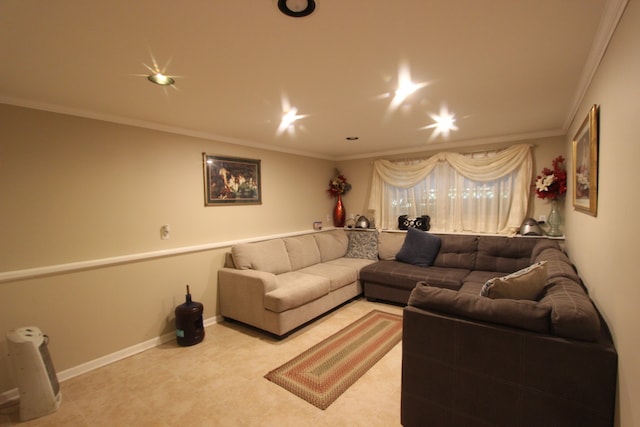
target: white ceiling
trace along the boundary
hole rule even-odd
[[[279,12],[276,0],[152,0],[0,0],[0,102],[137,125],[214,139],[331,159],[340,159],[563,134],[570,124],[583,89],[606,46],[623,0],[316,0],[316,12],[305,18],[291,18]],[[409,69],[412,82],[429,84],[409,97],[397,110],[389,107],[402,67]],[[456,116],[457,132],[434,138],[433,129],[419,129],[433,123],[431,116],[446,108]],[[176,87],[159,87],[144,78],[155,62],[167,74],[175,76]],[[295,106],[304,118],[297,121],[294,132],[278,133],[280,118],[287,106]],[[344,140],[349,136],[360,137],[354,142]]]

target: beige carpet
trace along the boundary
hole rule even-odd
[[[363,317],[276,369],[269,373],[264,377],[319,408],[324,410],[401,340],[402,330],[402,316],[374,310]]]

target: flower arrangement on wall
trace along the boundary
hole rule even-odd
[[[352,188],[351,184],[347,182],[347,178],[343,175],[342,175],[338,169],[335,170],[335,175],[329,182],[329,187],[326,191],[332,196],[336,196],[344,194]]]
[[[541,175],[537,175],[536,186],[536,194],[538,198],[545,199],[556,200],[567,192],[567,174],[564,156],[559,156],[552,161],[552,169],[546,168],[543,169]]]

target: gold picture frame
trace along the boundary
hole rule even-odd
[[[205,200],[205,206],[215,206],[249,204],[261,204],[261,160],[217,156],[203,153]]]
[[[599,119],[599,106],[593,105],[585,119],[578,130],[573,140],[573,206],[575,210],[580,211],[593,216],[597,216],[598,182]]]

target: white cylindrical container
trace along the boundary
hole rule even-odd
[[[42,333],[38,327],[23,327],[10,331],[7,335],[7,339],[9,354],[9,359],[13,377],[18,387],[20,395],[20,419],[23,421],[39,417],[54,412],[59,408],[61,401],[60,385],[47,347],[48,337]]]

